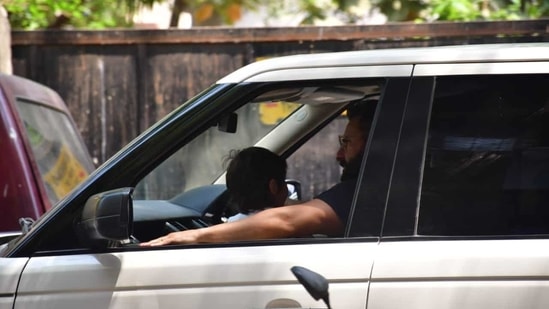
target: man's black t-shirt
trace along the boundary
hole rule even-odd
[[[343,224],[346,225],[348,220],[349,215],[357,182],[357,178],[344,181],[342,181],[326,191],[318,195],[316,198],[321,200],[330,205],[337,215]]]

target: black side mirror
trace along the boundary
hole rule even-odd
[[[298,280],[305,288],[312,297],[316,300],[322,299],[325,303],[329,309],[331,309],[329,298],[329,294],[328,289],[329,285],[327,280],[321,275],[315,272],[303,267],[295,266],[290,269],[294,275]]]
[[[122,188],[104,192],[92,196],[88,199],[84,207],[78,226],[78,231],[80,239],[92,246],[108,244],[109,241],[121,241],[129,239],[132,233],[133,219],[133,204],[131,195],[134,188]]]

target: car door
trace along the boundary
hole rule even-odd
[[[306,237],[302,238],[148,248],[131,246],[115,247],[55,249],[56,243],[43,236],[40,242],[31,239],[28,243],[45,249],[34,252],[21,277],[14,308],[50,307],[55,308],[260,308],[306,308],[323,306],[311,298],[289,271],[292,266],[303,266],[323,274],[330,281],[331,301],[339,307],[366,308],[370,273],[377,250],[383,210],[378,210],[368,219],[372,226],[365,228],[359,217],[353,217],[345,237]],[[388,78],[380,75],[385,71],[377,67],[376,76],[365,80],[379,82],[384,85],[367,147],[363,170],[372,172],[363,176],[363,182],[376,185],[376,200],[372,203],[364,198],[362,184],[357,187],[355,209],[371,209],[379,206],[378,202],[386,196],[393,162],[390,152],[394,152],[400,128],[411,68],[402,66],[402,77]],[[271,132],[280,132],[253,142],[264,147],[277,148],[287,155],[295,150],[317,130],[306,121],[315,112],[323,109],[317,106],[304,112],[297,111],[291,118],[292,126],[307,128],[307,132],[292,132],[280,124]],[[317,124],[324,125],[339,113],[356,91],[341,90],[340,84],[349,82],[355,85],[362,81],[355,78],[348,81],[333,79],[322,81],[322,85],[310,80],[303,82],[306,95],[318,90],[322,100],[330,95],[344,95],[347,101],[337,101],[325,118],[316,119]],[[164,205],[169,201],[150,193],[151,186],[138,183],[134,196],[141,205]],[[210,160],[202,165],[192,161],[186,167],[186,176],[216,165]],[[74,242],[73,235],[57,232],[58,225],[44,230],[67,244]],[[157,173],[149,173],[155,180],[164,181],[170,174],[170,168],[160,168],[160,162],[154,162]],[[193,139],[188,145],[202,145],[206,141],[213,142],[219,148],[222,143],[213,134],[220,134],[216,133],[206,134],[204,140]],[[245,85],[232,92],[253,101],[253,97],[241,94],[253,89],[257,98],[257,86]],[[143,228],[143,224],[134,227],[139,238],[153,231],[153,225]],[[262,87],[276,93],[289,93],[276,88],[278,84],[264,83]],[[143,156],[162,157],[149,152],[165,150],[160,147],[149,147]],[[130,172],[122,169],[117,178],[109,178],[120,183]],[[200,121],[193,117],[194,123],[185,123],[181,132],[190,130]],[[158,138],[164,141],[171,135],[178,136],[171,128]],[[238,109],[237,113],[240,118],[256,109]],[[212,158],[215,153],[202,153],[197,159]],[[130,168],[149,161],[139,157]],[[299,83],[281,82],[283,86],[299,87]],[[75,218],[62,221],[68,226],[73,226]],[[174,124],[175,113],[164,125]],[[195,180],[189,178],[183,181],[187,187]],[[162,182],[156,185],[162,190],[169,186]],[[262,129],[254,125],[250,127],[254,133]],[[185,145],[180,151],[189,155]],[[365,89],[379,89],[366,84]],[[144,174],[134,170],[133,176]],[[240,142],[231,141],[232,148]],[[163,125],[155,127],[160,132]]]
[[[368,308],[543,308],[548,306],[549,234],[547,203],[547,162],[548,150],[546,105],[549,99],[546,85],[549,81],[549,62],[487,63],[416,65],[403,129],[408,135],[399,149],[382,238],[372,273]]]
[[[12,308],[15,300],[16,294],[17,289],[18,279],[21,274],[28,259],[29,258],[16,258],[12,259],[0,259],[0,267],[1,271],[0,276],[0,308]],[[2,249],[0,246],[0,253]]]

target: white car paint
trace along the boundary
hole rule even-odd
[[[0,309],[8,308],[12,308],[17,290],[18,281],[21,274],[29,258],[0,258]]]
[[[389,242],[381,243],[371,280],[369,309],[388,309],[405,307],[410,309],[437,308],[446,308],[450,309],[469,308],[546,308],[549,303],[549,239],[519,239],[513,240],[430,241]]]
[[[30,258],[1,258],[0,307],[10,308],[17,288],[16,308],[260,308],[292,303],[304,308],[325,307],[322,303],[313,301],[288,270],[295,265],[307,267],[324,275],[330,282],[330,297],[334,308],[386,309],[399,308],[417,309],[460,308],[546,308],[549,304],[549,239],[422,240],[418,239],[387,239],[380,242],[361,239],[345,242],[281,245],[275,241],[252,245],[245,243],[208,247],[177,247],[97,254],[35,256]],[[295,56],[263,61],[250,65],[222,79],[218,83],[235,83],[243,81],[261,81],[365,76],[375,66],[375,76],[385,76],[382,64],[387,66],[390,76],[410,76],[414,64],[414,73],[420,76],[465,74],[549,73],[549,43],[517,45],[496,45],[367,51]],[[281,125],[279,134],[263,140],[258,144],[281,150],[286,149],[288,139],[293,138],[291,129],[308,123],[297,113],[293,124]],[[316,119],[325,119],[326,114],[319,112]]]
[[[285,56],[256,62],[246,66],[221,79],[216,83],[236,83],[254,79],[263,81],[264,79],[256,76],[269,72],[269,78],[284,79],[285,70],[301,69],[301,74],[307,74],[308,70],[313,70],[317,68],[326,68],[326,74],[322,76],[322,69],[314,72],[320,74],[320,78],[328,78],[332,76],[330,67],[335,68],[373,66],[393,66],[415,64],[460,63],[514,62],[535,61],[547,61],[549,52],[549,43],[530,43],[528,44],[494,44],[476,45],[448,46],[421,48],[387,49],[318,54]],[[344,70],[340,70],[340,74],[347,74]],[[353,69],[358,74],[360,69]],[[280,72],[280,74],[273,73]]]
[[[32,258],[22,276],[15,308],[33,308],[37,307],[58,308],[241,308],[253,308],[252,304],[262,304],[266,306],[271,302],[289,298],[299,302],[302,307],[315,307],[319,306],[295,280],[290,270],[291,266],[300,265],[319,271],[331,281],[331,299],[344,308],[365,308],[368,282],[377,245],[376,241],[358,244],[354,243],[324,244],[245,246],[221,248],[187,248],[154,250],[150,251],[89,255],[75,255]]]

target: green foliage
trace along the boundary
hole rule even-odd
[[[511,20],[539,18],[549,16],[549,0],[431,0],[425,3],[428,5],[422,13],[422,20],[429,21],[439,20],[456,21],[491,20]]]
[[[97,29],[117,27],[124,27],[130,25],[131,20],[128,18],[129,8],[124,2],[118,1],[90,0],[7,0],[3,4],[9,15],[11,27],[15,29],[24,29],[29,30],[49,28],[60,28],[67,27]]]
[[[330,18],[339,20],[340,24],[352,24],[362,20],[374,10],[377,10],[385,15],[389,21],[462,21],[485,20],[507,20],[549,17],[549,0],[292,0],[175,0],[174,12],[188,11],[192,13],[196,25],[210,25],[231,24],[240,18],[243,9],[252,10],[265,5],[272,19],[286,14],[302,16],[302,24],[314,24]],[[163,2],[169,0],[0,0],[8,12],[12,28],[29,29],[60,28],[70,27],[96,29],[132,26],[132,14],[142,7],[150,7],[155,3]]]
[[[454,0],[450,1],[446,0],[431,0],[429,8],[427,8],[429,19],[434,20],[466,21],[471,21],[476,20],[482,17],[480,7],[480,3],[483,1],[475,0],[477,1],[463,0]]]
[[[488,17],[488,19],[504,19],[509,20],[531,18],[539,18],[549,16],[549,0],[540,0],[538,1],[534,0],[530,1],[526,0],[512,0],[510,1],[498,1],[497,6],[495,4],[493,7],[493,11]]]
[[[386,15],[389,21],[408,21],[417,19],[419,15],[427,6],[426,1],[416,0],[372,0],[373,5],[378,8],[385,15]]]
[[[299,9],[300,11],[307,12],[307,16],[305,18],[303,22],[305,24],[312,24],[315,19],[325,19],[326,17],[326,10],[314,0],[301,0],[300,2]]]
[[[389,21],[463,21],[486,20],[507,20],[541,18],[549,16],[549,0],[371,0],[373,6],[378,8],[382,13],[386,15]]]

